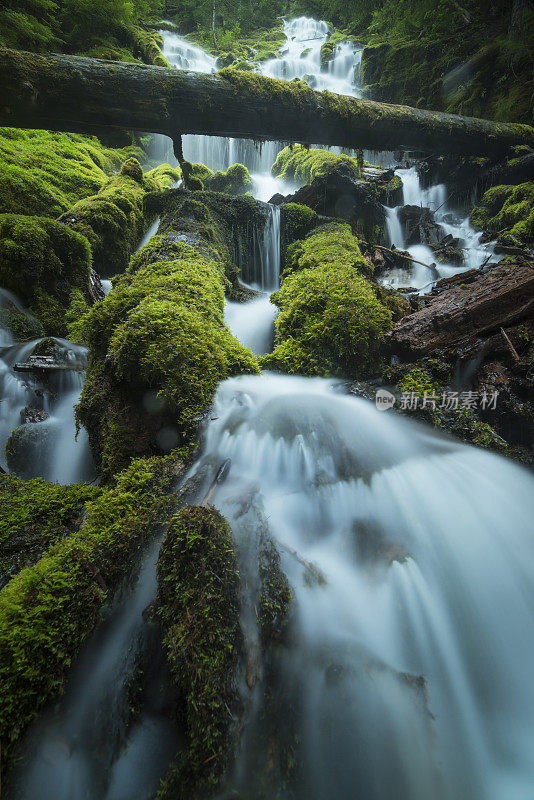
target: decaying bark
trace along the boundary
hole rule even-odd
[[[502,263],[491,268],[486,274],[473,269],[441,281],[435,287],[436,295],[430,298],[424,307],[397,323],[389,336],[389,345],[393,351],[401,355],[416,358],[442,351],[454,355],[471,355],[486,353],[489,346],[495,347],[494,338],[499,346],[506,346],[501,331],[524,322],[531,326],[534,322],[534,265],[529,263],[519,264]]]
[[[226,70],[214,76],[131,63],[111,62],[83,57],[51,54],[44,55],[1,49],[0,54],[0,125],[15,127],[91,132],[126,128],[175,136],[177,132],[267,140],[288,141],[380,150],[394,150],[402,147],[432,152],[495,155],[506,153],[512,146],[523,144],[534,148],[534,130],[528,126],[507,124],[357,99],[326,92],[315,92],[302,82],[285,82],[254,74]]]

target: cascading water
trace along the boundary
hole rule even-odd
[[[17,472],[27,478],[38,477],[67,484],[94,480],[95,474],[86,431],[82,428],[77,435],[73,408],[80,398],[87,358],[87,349],[63,339],[50,339],[67,368],[49,372],[46,380],[39,371],[19,372],[15,365],[27,363],[39,348],[43,340],[39,339],[21,343],[9,343],[12,339],[8,331],[3,331],[4,345],[0,347],[0,467],[7,469],[6,444],[13,430],[19,427],[18,453],[15,457],[18,468]],[[11,294],[9,300],[21,314],[25,311]],[[35,418],[35,412],[44,421],[26,422],[27,416]]]
[[[291,719],[279,720],[279,725],[293,726],[300,770],[294,796],[301,798],[432,800],[527,800],[534,784],[534,763],[531,757],[534,699],[528,687],[534,664],[534,617],[531,600],[534,590],[534,561],[530,542],[534,509],[534,480],[530,474],[494,455],[441,438],[415,423],[377,412],[367,401],[342,395],[326,380],[267,375],[230,379],[219,387],[202,459],[231,460],[230,476],[214,497],[215,505],[232,521],[243,497],[255,492],[283,555],[283,567],[292,584],[296,613],[289,642],[277,656],[276,691],[292,699]],[[256,773],[241,764],[234,788],[246,796],[257,797]],[[324,577],[324,582],[311,580],[301,564],[313,564]],[[242,758],[246,763],[248,742],[245,728]]]
[[[256,243],[257,254],[254,265],[254,273],[250,286],[261,293],[251,301],[244,303],[227,301],[225,307],[225,321],[235,337],[255,353],[261,355],[270,351],[273,339],[273,323],[277,310],[270,300],[270,293],[278,289],[280,269],[280,207],[269,204],[267,221],[261,235],[261,241]]]
[[[434,214],[434,219],[443,231],[443,236],[450,235],[454,240],[458,239],[463,253],[463,262],[461,266],[438,262],[432,249],[424,244],[417,244],[406,247],[405,235],[398,214],[400,208],[386,208],[386,220],[390,244],[401,250],[408,250],[411,256],[423,264],[413,263],[405,269],[394,269],[386,271],[382,278],[384,282],[397,287],[413,287],[419,289],[428,289],[437,280],[451,276],[465,269],[475,269],[493,261],[493,249],[491,244],[481,245],[482,233],[474,230],[470,224],[469,217],[461,214],[448,206],[447,190],[444,184],[438,184],[423,190],[416,167],[405,169],[397,169],[396,173],[403,180],[403,206],[417,206],[430,209]],[[435,265],[431,270],[421,264]]]
[[[361,50],[348,41],[336,46],[326,71],[321,71],[321,47],[327,41],[329,28],[326,22],[302,17],[284,22],[284,31],[288,41],[281,51],[281,57],[257,65],[257,71],[261,74],[289,81],[299,78],[304,79],[314,88],[359,97],[361,93],[360,76]],[[249,140],[208,136],[185,135],[183,139],[184,156],[193,163],[201,163],[213,170],[225,170],[234,163],[241,163],[246,166],[253,180],[255,197],[261,200],[267,200],[277,192],[287,194],[293,187],[271,176],[270,169],[279,151],[286,145],[282,142],[264,142],[259,145]],[[170,64],[176,68],[211,74],[217,70],[216,59],[178,35],[165,30],[160,30],[164,43],[163,52]],[[170,138],[159,135],[155,136],[151,156],[157,160],[174,162]],[[339,148],[332,147],[332,152],[339,152]]]
[[[213,501],[233,524],[239,545],[236,507],[251,493],[263,507],[293,590],[292,636],[276,653],[276,683],[293,704],[279,726],[293,726],[299,765],[292,796],[304,800],[351,800],[358,795],[373,800],[530,800],[534,783],[531,734],[534,703],[529,687],[534,666],[533,561],[528,535],[534,510],[534,481],[530,475],[506,460],[437,436],[424,427],[375,410],[367,401],[343,395],[341,387],[325,380],[265,375],[230,379],[219,387],[201,458],[191,471],[194,475],[206,462],[232,460],[228,480],[214,492]],[[137,583],[79,659],[60,706],[36,728],[31,762],[22,782],[24,800],[117,800],[150,798],[175,746],[171,730],[145,705],[139,725],[124,731],[121,705],[131,678],[137,641],[144,636],[141,612],[154,596],[157,542],[147,556]],[[302,18],[283,23],[288,40],[281,57],[258,67],[261,73],[290,80],[301,76],[317,88],[358,96],[361,52],[350,43],[338,44],[326,70],[321,70],[320,51],[329,31],[325,23]],[[270,206],[266,227],[257,238],[251,285],[261,294],[246,304],[227,303],[224,315],[233,333],[258,354],[269,351],[274,310],[267,293],[277,289],[280,267],[280,209]],[[267,198],[280,186],[268,174],[281,143],[270,143],[259,152],[252,143],[211,137],[183,137],[186,157],[218,170],[242,161],[255,176],[254,194]],[[479,241],[466,220],[456,221],[446,209],[444,186],[422,191],[415,170],[398,170],[404,182],[404,203],[431,206],[445,231],[465,241],[467,266],[484,263]],[[263,725],[262,681],[254,689],[256,700],[243,732],[242,747],[231,788],[252,799],[258,794],[253,757],[255,725]],[[215,60],[177,35],[163,31],[166,58],[177,68],[215,72]],[[404,235],[395,209],[386,210],[392,244],[404,248]],[[14,362],[30,356],[33,342],[1,357],[10,381]],[[160,161],[168,160],[168,140],[156,138]],[[16,416],[28,395],[20,396],[9,413]],[[408,284],[417,285],[419,273],[410,269]],[[243,586],[244,603],[257,587]],[[429,280],[429,271],[421,266],[421,285]],[[368,160],[389,165],[390,155]],[[453,268],[439,264],[439,275]]]

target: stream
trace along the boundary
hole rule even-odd
[[[530,473],[505,459],[441,436],[422,424],[376,410],[372,403],[348,393],[342,381],[265,374],[227,379],[219,386],[199,457],[188,478],[208,463],[231,462],[228,478],[214,493],[213,503],[233,524],[241,560],[248,558],[236,512],[243,497],[252,496],[267,518],[270,534],[278,544],[293,595],[292,639],[279,647],[273,667],[281,694],[293,700],[280,724],[293,726],[301,765],[292,792],[273,787],[271,796],[318,800],[532,800],[534,781],[534,694],[529,686],[534,672],[534,563],[532,544],[534,480]],[[155,688],[165,682],[158,671],[146,695],[139,720],[127,722],[127,691],[151,632],[141,613],[155,599],[158,541],[145,554],[137,578],[120,596],[74,666],[65,695],[32,727],[17,779],[17,800],[150,800],[181,742],[165,715],[165,701]],[[361,50],[349,43],[339,44],[326,72],[320,69],[320,49],[329,32],[326,23],[300,17],[283,23],[288,40],[280,58],[260,65],[261,73],[283,78],[305,77],[315,87],[359,97]],[[236,337],[258,354],[270,351],[275,310],[268,297],[280,285],[280,210],[272,205],[248,283],[258,294],[247,303],[226,303],[225,320]],[[400,167],[405,203],[432,207],[443,230],[462,240],[465,265],[418,266],[385,274],[383,282],[422,289],[431,281],[483,263],[490,254],[463,214],[448,207],[444,186],[422,190],[415,168]],[[270,142],[260,148],[241,140],[186,136],[183,141],[186,158],[219,170],[239,161],[250,169],[256,197],[265,200],[288,187],[269,173],[282,143]],[[18,378],[12,366],[30,355],[36,343],[12,344],[6,331],[0,352],[2,391],[1,445],[27,403],[44,387]],[[260,681],[252,691],[235,769],[229,777],[224,796],[259,797],[256,742],[265,702]],[[68,422],[81,382],[78,372],[66,373],[49,407],[50,421],[61,420],[61,453],[75,441]],[[163,31],[165,55],[176,68],[215,72],[215,59],[171,32]],[[63,470],[63,456],[42,475],[55,480],[82,480],[86,445],[82,439],[78,455],[69,455],[69,476]],[[404,250],[405,240],[397,209],[387,209],[390,243]],[[413,244],[408,252],[428,265],[436,261],[430,248]],[[153,156],[167,161],[170,140],[155,136]],[[311,582],[302,561],[315,565],[324,580]]]

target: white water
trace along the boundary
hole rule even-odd
[[[416,168],[412,167],[408,169],[397,169],[396,174],[400,176],[403,182],[403,205],[413,205],[428,208],[433,211],[435,220],[443,229],[443,237],[449,234],[458,239],[464,255],[463,265],[456,265],[438,262],[436,256],[431,248],[423,244],[412,245],[406,248],[405,234],[398,216],[399,208],[386,208],[388,232],[390,243],[399,249],[408,251],[413,258],[429,266],[435,264],[434,268],[430,269],[415,263],[406,269],[396,269],[387,271],[382,277],[383,282],[396,287],[413,287],[427,292],[436,281],[470,269],[478,268],[495,260],[492,244],[483,245],[481,241],[482,233],[474,230],[469,221],[469,217],[450,208],[448,204],[447,190],[444,184],[438,184],[423,190]]]
[[[327,71],[321,72],[320,55],[321,47],[328,38],[328,27],[327,23],[303,17],[283,22],[287,41],[281,49],[281,56],[256,66],[260,74],[291,81],[296,78],[306,79],[315,88],[353,96],[361,96],[360,72],[361,50],[348,41],[337,46]],[[280,142],[265,142],[259,145],[249,140],[208,136],[183,136],[184,157],[194,163],[201,163],[214,170],[225,170],[234,163],[242,163],[247,167],[253,180],[255,197],[266,201],[277,192],[285,194],[296,188],[270,176],[270,169],[278,153],[288,143]],[[164,41],[163,51],[170,64],[176,68],[211,74],[217,70],[216,59],[176,34],[161,30]],[[174,160],[171,141],[167,137],[155,136],[152,157],[161,161]],[[335,152],[341,152],[338,147],[328,148]]]
[[[49,416],[43,422],[25,423],[29,444],[28,456],[30,463],[24,463],[26,477],[39,477],[62,483],[78,483],[94,479],[95,474],[86,431],[82,427],[77,437],[73,406],[78,402],[83,383],[87,358],[87,349],[66,340],[54,338],[67,359],[77,369],[51,374],[46,382],[39,378],[39,373],[16,372],[14,368],[15,364],[27,361],[42,339],[0,347],[0,465],[7,470],[5,451],[6,443],[12,431],[23,423],[26,407],[47,412]]]
[[[376,411],[365,401],[344,396],[327,381],[266,375],[231,379],[220,385],[201,459],[232,460],[228,481],[214,493],[214,503],[232,520],[244,496],[253,492],[263,504],[271,532],[282,548],[283,566],[293,586],[295,615],[292,640],[281,648],[276,668],[278,685],[293,702],[279,722],[280,731],[294,724],[302,773],[294,796],[301,800],[331,800],[531,800],[534,782],[533,741],[534,696],[529,689],[534,666],[534,560],[531,542],[534,507],[534,481],[530,475],[498,457],[445,440],[403,419]],[[104,780],[99,778],[111,764],[118,704],[131,673],[130,644],[141,633],[141,611],[153,596],[155,549],[150,553],[130,601],[113,617],[107,634],[90,645],[78,664],[59,710],[38,729],[38,753],[26,775],[23,800],[142,799],[151,795],[141,781],[162,774],[170,732],[143,718]],[[273,208],[253,266],[253,282],[265,294],[246,304],[227,303],[225,317],[234,334],[258,354],[269,350],[274,309],[265,292],[277,288],[279,269],[279,217]],[[351,81],[350,46],[340,45],[327,73],[317,70],[317,52],[325,32],[321,23],[300,20],[285,26],[289,34],[285,73],[315,65],[316,81]],[[275,151],[259,153],[248,143],[187,136],[186,157],[221,169],[236,161],[256,165],[255,188],[266,196],[275,185],[267,175]],[[180,67],[213,72],[209,56],[164,31],[166,56]],[[364,559],[353,526],[382,541],[386,552],[407,551],[407,562]],[[245,728],[242,761],[234,784],[243,796],[255,796],[257,774],[246,767],[252,730]],[[411,171],[405,171],[405,203],[441,204],[443,187],[422,192]],[[285,544],[322,571],[327,585],[316,586]],[[399,673],[425,676],[428,713],[420,694]],[[401,248],[404,239],[395,213],[387,211],[392,239]],[[297,54],[309,46],[312,50],[297,66]],[[458,226],[467,242],[471,231],[462,221]]]
[[[306,580],[300,563],[287,551],[282,561],[293,587],[297,626],[278,661],[277,690],[292,698],[293,711],[280,725],[295,725],[302,771],[296,797],[391,800],[529,800],[534,782],[533,733],[534,696],[529,687],[534,666],[534,556],[533,550],[534,478],[524,470],[493,455],[433,436],[426,428],[375,410],[367,401],[339,395],[326,380],[268,375],[230,379],[219,387],[203,456],[232,462],[229,478],[215,495],[215,503],[231,521],[247,493],[258,491],[274,538],[317,566],[327,580],[325,587]],[[374,538],[410,554],[406,563],[366,562],[359,551],[353,525],[363,526]],[[416,690],[398,675],[405,672],[426,677],[428,714]],[[255,776],[243,769],[236,788],[253,791]],[[334,682],[328,676],[334,667],[338,676]]]

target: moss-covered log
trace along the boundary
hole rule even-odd
[[[391,326],[391,310],[382,303],[380,288],[367,279],[372,268],[362,255],[358,243],[347,224],[334,222],[317,227],[302,241],[297,241],[289,247],[281,287],[271,298],[280,310],[275,322],[276,331],[274,352],[262,358],[262,366],[305,375],[332,375],[360,377],[376,369],[380,343]],[[384,294],[385,302],[390,299]]]
[[[36,493],[40,483],[27,484],[11,482],[7,489],[17,493],[19,499],[11,498],[3,520],[12,528],[17,518],[23,526],[28,524],[23,508],[24,502],[36,512],[35,523],[45,536],[50,534],[52,512],[56,508],[58,525],[66,523],[81,504],[83,497],[96,496],[88,504],[83,525],[68,536],[56,542],[38,562],[20,571],[0,592],[0,735],[2,742],[2,769],[6,768],[17,744],[28,725],[38,714],[47,700],[61,693],[69,669],[81,646],[97,624],[102,607],[111,600],[116,589],[137,563],[141,547],[174,514],[178,500],[173,490],[185,464],[176,456],[168,458],[138,460],[119,476],[115,484],[101,492],[63,487],[56,492],[52,485],[41,482],[41,511],[39,511]]]
[[[494,122],[340,96],[327,92],[315,92],[302,81],[284,82],[252,73],[226,69],[215,75],[203,75],[184,71],[61,55],[41,55],[4,49],[0,53],[0,124],[16,127],[76,131],[128,128],[175,136],[179,133],[204,134],[259,139],[283,140],[384,150],[406,147],[430,151],[484,155],[505,152],[514,146],[524,144],[534,148],[534,130],[530,126]]]
[[[113,288],[104,301],[95,305],[79,325],[79,333],[91,347],[91,360],[77,415],[88,431],[91,447],[105,477],[109,477],[127,464],[131,457],[161,453],[178,446],[189,446],[194,440],[200,419],[209,407],[219,382],[232,375],[259,372],[258,360],[232,336],[224,323],[224,293],[232,287],[226,275],[232,253],[233,236],[222,215],[254,204],[253,199],[203,193],[198,201],[192,192],[171,190],[163,195],[154,194],[150,208],[163,216],[157,234],[134,256],[126,272],[114,280]],[[226,207],[217,215],[205,204],[211,202]]]

